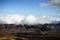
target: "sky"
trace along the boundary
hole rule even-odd
[[[5,23],[23,23],[24,22],[24,23],[32,23],[32,24],[37,23],[37,21],[38,21],[38,23],[48,23],[52,21],[57,20],[58,21],[60,20],[60,0],[0,0],[0,21],[2,24],[4,21]],[[17,19],[19,19],[18,21]],[[24,21],[23,21],[24,20]],[[38,21],[39,20],[39,21]],[[23,22],[22,21],[23,21]],[[33,23],[32,22],[33,22]]]

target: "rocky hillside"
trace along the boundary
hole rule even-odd
[[[45,35],[50,32],[59,31],[60,31],[60,23],[56,23],[58,24],[36,24],[32,25],[22,24],[17,25],[13,24],[0,24],[0,36],[4,35],[4,36],[8,35],[13,36],[11,35],[20,36],[34,36],[43,35],[44,34]]]

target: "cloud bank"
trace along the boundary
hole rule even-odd
[[[41,7],[50,6],[54,6],[58,8],[60,8],[60,0],[49,0],[49,2],[47,3],[41,3],[40,5]]]
[[[45,16],[35,17],[37,16],[31,15],[25,16],[16,14],[10,15],[12,14],[8,15],[0,15],[0,24],[35,24],[39,23],[42,24],[47,23],[51,23],[53,21],[60,21],[60,19],[58,18],[53,18]]]

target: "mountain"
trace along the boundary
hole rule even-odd
[[[36,24],[32,25],[22,24],[24,25],[20,24],[19,25],[11,24],[0,24],[0,35],[10,35],[8,34],[17,35],[28,35],[26,36],[30,35],[33,36],[38,35],[47,34],[49,32],[60,31],[60,22],[56,22],[58,23],[54,23],[46,24],[48,23],[44,24]]]

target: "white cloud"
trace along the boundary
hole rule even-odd
[[[4,22],[5,23],[10,24],[14,24],[15,23],[16,24],[21,23],[24,18],[24,16],[20,15],[1,15],[0,18],[0,20]]]
[[[36,20],[37,22],[37,17],[33,15],[28,15],[25,19],[26,22],[28,23],[35,24]]]
[[[23,23],[30,24],[35,24],[39,23],[44,24],[45,23],[49,23],[53,21],[60,21],[60,19],[58,18],[53,18],[45,16],[35,17],[37,16],[31,15],[26,16],[15,14],[11,15],[0,15],[0,23],[9,24],[23,24],[21,23],[25,24]]]
[[[46,16],[41,16],[40,18],[39,16],[38,23],[44,24],[45,23],[51,23],[53,21],[57,21],[58,19],[59,18],[54,18]],[[60,21],[60,20],[59,19],[59,21]]]
[[[49,0],[49,2],[47,3],[42,3],[39,5],[44,7],[47,6],[51,5],[49,6],[54,6],[58,8],[60,8],[60,0]]]
[[[40,3],[40,7],[43,7],[51,5],[48,3],[49,4],[45,3]]]

